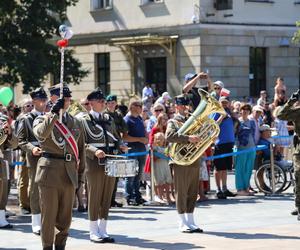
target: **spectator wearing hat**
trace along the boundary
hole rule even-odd
[[[230,103],[228,97],[222,96],[219,101],[227,114],[222,120],[220,124],[220,132],[217,140],[215,144],[215,150],[214,155],[219,155],[233,152],[233,148],[235,140],[234,129],[234,123],[229,107]],[[232,156],[216,159],[214,160],[215,172],[215,177],[216,183],[218,190],[216,195],[218,199],[225,199],[228,197],[233,197],[236,195],[228,190],[227,185],[227,171],[232,169],[233,159],[232,161]],[[214,117],[215,120],[218,120],[220,116],[219,114],[215,114]]]
[[[164,105],[159,103],[157,103],[155,104],[154,105],[152,109],[153,110],[153,114],[150,118],[147,124],[147,128],[146,129],[147,133],[150,133],[151,131],[151,130],[157,121],[158,114],[159,116],[161,113],[165,113],[166,110]]]
[[[112,111],[111,108],[116,108],[110,105],[110,111],[105,112],[105,97],[100,88],[98,88],[88,94],[87,99],[90,103],[92,109],[87,115],[83,117],[82,122],[85,133],[86,153],[86,173],[88,188],[88,212],[90,227],[90,240],[95,243],[113,243],[114,239],[109,236],[106,229],[109,210],[111,204],[112,196],[115,185],[115,177],[109,176],[105,174],[105,164],[106,154],[119,154],[121,149],[119,138],[114,120],[108,113]],[[109,101],[115,101],[112,97]]]
[[[29,181],[29,190],[30,204],[32,224],[32,232],[35,234],[40,235],[41,225],[41,214],[39,196],[38,186],[35,180],[36,173],[37,169],[37,164],[42,152],[40,144],[37,139],[32,130],[35,119],[39,116],[43,115],[45,111],[47,102],[47,95],[43,88],[39,88],[30,93],[30,94],[34,108],[33,110],[25,115],[19,120],[18,125],[16,129],[16,133],[18,138],[19,147],[26,153],[26,160],[28,169]]]
[[[198,92],[199,87],[200,88],[199,84],[200,85],[199,81],[202,79],[206,79],[208,84],[206,87],[202,87],[204,90],[209,91],[210,91],[211,80],[210,79],[208,74],[203,72],[202,72],[198,74],[193,73],[189,73],[185,75],[184,80],[185,80],[185,84],[183,88],[183,92],[184,94],[188,94],[192,105],[192,109],[195,110],[198,106],[200,102],[201,98]]]
[[[41,227],[41,237],[43,249],[48,250],[52,249],[54,243],[56,249],[65,249],[68,233],[72,218],[72,210],[75,193],[79,180],[81,180],[85,166],[85,149],[83,129],[79,121],[67,112],[71,102],[71,92],[67,85],[63,86],[63,98],[58,98],[52,107],[50,112],[42,116],[38,116],[34,121],[33,126],[33,134],[38,140],[42,153],[37,165],[37,170],[35,180],[38,185],[42,220]],[[58,85],[51,89],[51,95],[59,96],[60,88]],[[58,122],[60,110],[62,110],[62,123]]]
[[[180,221],[179,222],[179,231],[186,233],[201,233],[204,231],[198,227],[195,223],[193,214],[196,203],[198,191],[199,175],[199,171],[200,161],[198,160],[192,164],[188,166],[182,166],[175,163],[171,160],[168,164],[173,168],[174,174],[174,182],[175,192],[176,206]],[[166,138],[169,143],[196,143],[200,141],[201,137],[194,135],[188,135],[178,134],[178,130],[187,119],[186,115],[187,115],[189,100],[183,95],[175,97],[175,102],[176,114],[173,119],[169,120],[167,127],[166,134]]]
[[[220,100],[219,99],[221,95],[221,91],[223,87],[224,89],[224,84],[223,82],[218,80],[219,81],[215,81],[213,84],[213,89],[214,89],[212,93],[211,94],[216,100]]]
[[[130,148],[129,153],[134,152],[146,152],[146,146],[148,143],[148,139],[146,136],[146,132],[143,121],[141,116],[143,103],[139,100],[131,100],[129,106],[129,112],[124,118],[127,125],[128,130],[127,134],[126,131],[123,136],[124,141],[128,142],[128,147]],[[125,177],[125,195],[128,205],[139,205],[144,203],[146,201],[142,197],[140,191],[140,182],[142,175],[145,163],[146,155],[137,156],[130,157],[137,160],[139,164],[139,168],[137,176],[132,177]]]
[[[238,195],[249,195],[250,181],[255,160],[256,155],[256,151],[246,153],[237,155],[235,159],[235,180],[237,192]],[[240,109],[241,109],[241,116],[239,119],[240,125],[237,134],[236,146],[238,151],[247,149],[255,147],[255,138],[254,140],[255,132],[255,124],[253,120],[249,120],[248,116],[250,115],[251,111],[251,106],[248,104],[243,104]]]
[[[124,120],[122,115],[117,109],[117,96],[115,95],[108,95],[106,98],[107,105],[106,108],[105,113],[109,115],[114,121],[116,129],[119,139],[122,139],[123,135],[123,134],[128,132],[127,125]],[[116,178],[115,186],[113,191],[111,203],[111,207],[121,207],[124,205],[123,204],[116,201],[116,195],[118,182],[118,178]]]
[[[168,92],[164,92],[161,97],[158,98],[155,103],[156,104],[160,103],[161,104],[165,106],[163,107],[167,108],[169,105],[170,100],[172,100],[172,99]]]

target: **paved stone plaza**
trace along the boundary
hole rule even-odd
[[[187,234],[179,233],[177,229],[177,216],[175,207],[148,206],[116,208],[111,210],[108,231],[116,240],[116,244],[94,244],[89,241],[87,213],[82,214],[75,212],[66,249],[72,250],[95,249],[156,249],[175,250],[198,249],[287,249],[300,249],[300,225],[295,216],[291,216],[290,212],[294,205],[291,189],[282,196],[269,196],[257,195],[253,197],[237,197],[225,200],[216,200],[212,194],[209,201],[198,204],[196,210],[196,221],[204,230],[205,234]],[[18,216],[10,217],[10,222],[14,224],[14,230],[0,230],[0,249],[16,249],[21,250],[26,249],[30,250],[41,249],[41,242],[39,238],[31,233],[30,216]],[[18,211],[17,206],[11,205],[8,209]],[[233,176],[230,176],[230,186],[233,181]],[[10,197],[15,199],[15,194]]]

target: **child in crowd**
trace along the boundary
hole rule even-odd
[[[168,159],[166,155],[166,142],[165,138],[164,133],[160,132],[154,135],[154,139],[153,148],[154,152],[158,152],[159,153],[163,156],[165,156],[165,158],[155,157],[154,162],[154,167],[153,171],[154,177],[154,184],[156,185],[157,189],[157,194],[154,199],[154,201],[156,201],[160,203],[166,203],[170,204],[174,203],[174,199],[171,195],[171,188],[172,178],[170,168],[168,164]]]

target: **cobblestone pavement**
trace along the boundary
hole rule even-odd
[[[74,250],[85,249],[155,249],[177,250],[196,249],[300,249],[300,224],[295,216],[289,215],[294,205],[291,189],[284,194],[279,196],[265,196],[260,194],[250,197],[237,197],[225,200],[217,200],[212,193],[209,200],[198,204],[195,213],[196,222],[204,229],[205,234],[187,234],[179,233],[177,229],[177,216],[175,207],[149,206],[114,208],[111,210],[108,225],[108,231],[116,240],[116,244],[94,244],[89,241],[87,213],[74,212],[70,233],[66,249]],[[9,218],[10,222],[14,224],[14,230],[0,230],[0,249],[26,249],[33,250],[42,248],[40,238],[31,233],[30,216],[20,216],[18,209],[14,202],[16,198],[15,190],[13,190],[8,208],[11,211],[16,211],[17,215]],[[233,176],[230,176],[229,187],[233,182]]]

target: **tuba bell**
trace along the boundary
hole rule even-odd
[[[199,89],[198,92],[200,94],[201,100],[197,108],[196,109],[178,131],[178,134],[183,135],[197,135],[202,139],[196,143],[172,143],[169,152],[172,161],[176,164],[185,166],[190,165],[200,158],[209,146],[215,141],[218,136],[220,131],[219,124],[223,116],[226,116],[226,112],[218,101],[209,94],[209,93],[202,89]],[[222,116],[216,121],[209,117],[214,113],[218,113]]]

